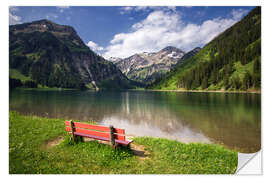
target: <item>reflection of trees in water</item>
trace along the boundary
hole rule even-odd
[[[196,112],[187,114],[185,113],[180,113],[183,117],[184,122],[189,124],[192,128],[196,129],[200,129],[203,133],[205,135],[213,140],[213,141],[221,143],[232,148],[234,148],[242,152],[254,152],[259,150],[261,143],[260,141],[261,137],[260,132],[261,134],[260,120],[256,119],[252,119],[255,121],[250,122],[251,118],[248,120],[244,117],[247,117],[249,113],[245,116],[241,117],[237,117],[238,121],[233,121],[231,116],[224,117],[222,112],[214,112],[204,111],[202,112]]]
[[[11,109],[16,110],[24,114],[32,114],[40,116],[44,116],[48,117],[55,118],[76,119],[84,121],[89,120],[93,120],[98,122],[102,120],[106,115],[111,114],[117,112],[120,107],[116,101],[112,101],[107,103],[102,103],[100,95],[85,94],[88,92],[79,92],[75,91],[71,92],[67,91],[60,92],[52,91],[42,92],[36,91],[33,92],[29,91],[24,91],[14,94],[11,99],[10,105]]]
[[[222,143],[227,146],[238,150],[242,152],[254,152],[259,150],[261,145],[261,123],[260,100],[260,95],[254,94],[233,94],[205,93],[198,97],[198,102],[194,97],[189,98],[195,101],[192,106],[183,107],[175,106],[171,106],[170,109],[171,109],[182,117],[183,123],[188,123],[192,128],[201,130],[203,134],[210,138],[216,142]],[[172,95],[171,100],[174,101],[180,100],[179,96]],[[205,101],[208,104],[204,104]]]
[[[260,99],[259,95],[249,94],[241,94],[199,93],[187,94],[183,96],[175,93],[171,96],[169,92],[158,96],[152,95],[148,95],[148,97],[132,98],[132,104],[124,103],[121,103],[125,105],[121,108],[122,112],[117,114],[118,119],[126,119],[131,123],[136,125],[145,123],[149,124],[153,127],[159,127],[164,132],[168,132],[175,133],[183,130],[187,127],[195,132],[201,132],[216,142],[222,143],[230,148],[234,148],[242,152],[254,152],[259,150],[261,145],[261,126]],[[128,107],[127,111],[124,107]]]
[[[137,92],[133,91],[125,92],[91,92],[67,91],[57,92],[53,91],[41,92],[22,91],[11,95],[11,108],[20,112],[26,113],[33,112],[37,115],[53,117],[59,117],[68,119],[93,120],[98,122],[110,120],[113,117],[115,121],[119,120],[128,122],[129,125],[139,128],[139,132],[144,127],[159,130],[163,133],[174,134],[180,136],[187,132],[189,136],[194,135],[194,138],[199,137],[197,133],[201,133],[217,142],[221,142],[230,147],[240,149],[244,152],[251,152],[260,148],[260,120],[261,116],[260,111],[260,96],[251,94],[234,94],[212,93],[191,93],[159,92]]]

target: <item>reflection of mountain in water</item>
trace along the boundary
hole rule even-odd
[[[67,119],[92,120],[108,125],[111,124],[117,127],[126,129],[127,134],[146,136],[166,137],[184,142],[208,142],[212,141],[222,143],[227,146],[232,148],[239,149],[243,152],[253,152],[260,149],[260,96],[252,94],[232,94],[210,93],[175,93],[138,91],[110,92],[106,91],[92,92],[66,91],[16,91],[11,93],[10,98],[10,108],[26,114],[32,113],[40,116],[59,117]]]

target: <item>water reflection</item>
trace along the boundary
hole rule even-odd
[[[178,140],[182,142],[192,142],[219,143],[242,152],[254,152],[259,150],[261,145],[261,118],[260,95],[256,94],[234,94],[212,93],[188,93],[166,92],[128,91],[119,92],[109,91],[90,92],[70,91],[41,91],[15,90],[10,93],[10,109],[18,111],[24,114],[32,114],[42,116],[70,119],[78,119],[84,121],[89,120],[93,120],[107,125],[111,124],[120,128],[125,128],[127,133],[132,135],[143,136],[164,137]]]

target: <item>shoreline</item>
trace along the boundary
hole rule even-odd
[[[158,89],[146,89],[140,90],[134,89],[134,91],[151,91],[156,92],[154,91],[159,92],[187,92],[202,93],[202,92],[205,93],[236,93],[253,94],[261,94],[261,90],[255,91],[232,91],[216,90],[188,90],[180,89],[174,90]]]
[[[207,93],[235,93],[252,94],[261,94],[261,90],[257,90],[241,91],[234,91],[216,90],[192,90],[178,89],[174,90],[160,89],[113,89],[113,91],[117,90],[118,91],[128,90],[129,91],[140,91],[165,92],[182,92]],[[73,90],[77,90],[79,89],[65,88],[17,88],[15,89],[26,90],[49,90],[47,91],[53,90],[62,91]],[[110,91],[110,89],[101,89],[98,91]],[[85,91],[97,91],[95,90],[89,89]]]

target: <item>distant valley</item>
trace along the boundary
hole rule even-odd
[[[168,72],[174,67],[179,64],[181,64],[184,60],[189,58],[196,54],[200,49],[199,47],[187,53],[175,47],[169,46],[157,52],[145,52],[133,55],[129,57],[124,59],[118,58],[110,58],[115,64],[129,79],[140,82],[146,84],[150,84],[159,78],[161,78],[164,74]]]

